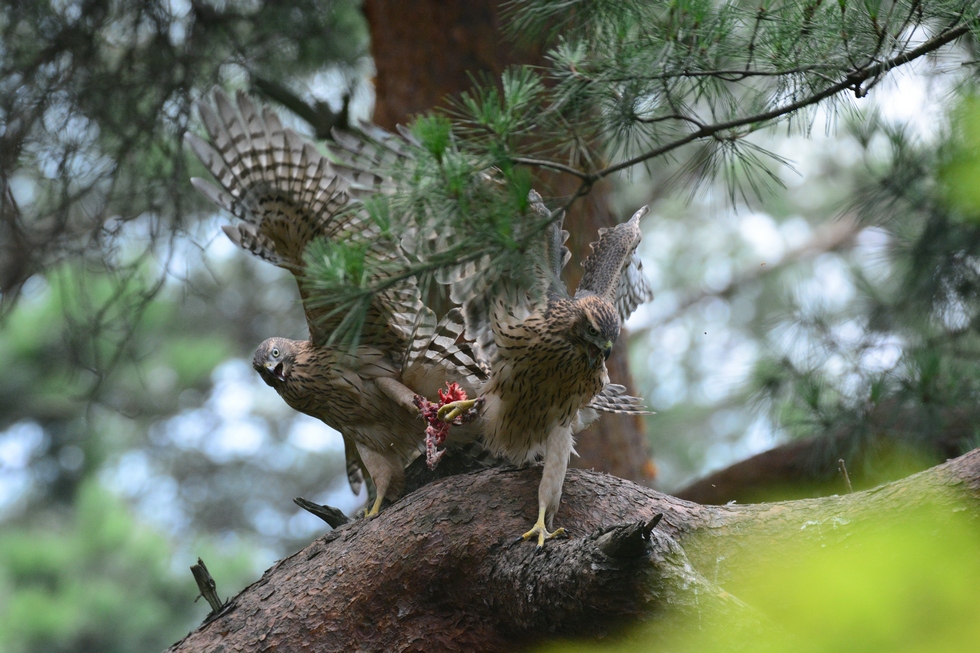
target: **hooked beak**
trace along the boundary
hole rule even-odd
[[[282,362],[275,363],[271,361],[269,361],[264,364],[265,369],[274,377],[281,382],[286,381]]]
[[[607,341],[602,351],[603,356],[606,361],[611,354],[613,343],[612,341]]]
[[[613,344],[611,341],[607,341],[601,348],[595,344],[590,344],[588,358],[590,366],[594,367],[598,362],[601,354],[603,360],[608,360],[611,353]]]

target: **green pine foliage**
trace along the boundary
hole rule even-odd
[[[26,280],[66,260],[82,261],[91,268],[103,270],[116,290],[97,304],[98,289],[79,288],[79,301],[92,300],[88,315],[105,318],[87,327],[126,329],[140,310],[118,299],[139,290],[145,307],[160,288],[165,271],[134,284],[133,274],[146,274],[146,262],[173,257],[176,238],[193,228],[194,218],[206,204],[187,182],[192,174],[182,140],[191,118],[193,101],[216,84],[241,85],[247,81],[266,88],[283,78],[306,80],[328,68],[353,78],[366,50],[366,29],[353,3],[342,0],[288,0],[284,2],[175,3],[159,0],[132,2],[12,2],[0,6],[0,118],[3,122],[0,186],[0,250],[5,260],[0,278],[0,313],[12,309]],[[96,368],[98,374],[107,373],[118,352],[109,351]],[[278,84],[278,96],[300,93]],[[125,318],[117,324],[109,324],[119,314]]]
[[[534,174],[549,170],[578,179],[579,187],[572,195],[553,198],[552,205],[562,207],[587,194],[596,182],[670,164],[674,179],[695,189],[715,178],[724,178],[732,202],[766,195],[781,182],[775,169],[790,162],[760,147],[749,135],[783,122],[788,129],[808,132],[817,105],[833,110],[851,95],[861,97],[893,69],[971,33],[971,18],[979,10],[956,3],[707,2],[703,1],[662,3],[604,2],[512,2],[507,9],[513,35],[545,35],[547,66],[511,68],[498,79],[475,78],[473,89],[456,98],[447,114],[423,116],[412,128],[419,141],[415,158],[393,160],[382,173],[391,178],[397,191],[367,207],[378,221],[400,216],[392,225],[396,232],[443,234],[428,244],[424,262],[408,261],[400,275],[420,273],[464,259],[505,260],[509,252],[520,251],[537,230],[525,226],[524,196]]]

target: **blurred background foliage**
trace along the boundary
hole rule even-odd
[[[306,326],[290,276],[237,250],[218,230],[223,221],[187,183],[202,171],[180,142],[193,120],[192,103],[214,85],[246,89],[303,133],[325,137],[330,127],[369,117],[373,100],[366,25],[356,2],[341,0],[232,1],[110,0],[7,2],[0,5],[0,472],[0,651],[156,650],[165,647],[204,618],[187,569],[200,554],[210,566],[222,595],[234,594],[277,558],[307,543],[327,527],[289,502],[297,495],[352,511],[362,502],[346,489],[341,440],[321,423],[292,413],[248,365],[254,345],[271,334],[303,338]],[[880,482],[978,446],[980,288],[980,104],[974,95],[976,42],[970,34],[958,45],[882,78],[865,98],[842,95],[789,124],[739,138],[751,157],[693,148],[617,175],[615,202],[620,218],[650,201],[641,253],[657,298],[631,319],[628,345],[638,391],[658,413],[646,422],[661,489],[675,491],[701,475],[785,442],[815,441],[801,460],[824,484],[804,492],[844,491],[835,461],[845,458],[859,486]],[[573,45],[593,37],[590,20],[627,29],[635,3],[616,13],[608,3],[580,3],[578,22],[541,22],[534,2],[515,15],[518,26],[556,29],[555,65],[578,71],[593,57],[600,78],[620,66],[649,64],[641,52],[621,61]],[[485,88],[457,107],[458,133],[499,156],[521,140],[508,131],[544,91],[528,81],[499,115]],[[708,5],[679,2],[655,28],[672,34],[672,62],[684,65],[682,27]],[[615,151],[623,153],[665,137],[653,123],[629,132],[623,114],[609,113]],[[567,100],[582,80],[569,73],[554,88]],[[568,157],[582,150],[540,147],[534,155]],[[921,554],[913,537],[893,552],[898,558]],[[758,92],[777,98],[792,88],[763,85]],[[801,14],[787,12],[787,33],[800,29]],[[584,99],[609,107],[617,103],[597,93]],[[490,138],[479,121],[507,127]],[[838,562],[860,571],[863,561]],[[825,56],[816,45],[805,56]]]

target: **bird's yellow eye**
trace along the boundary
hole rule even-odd
[[[273,358],[279,358],[280,354],[280,352],[278,348],[273,348],[271,353],[272,353]]]
[[[598,331],[595,327],[591,326],[590,326],[588,330],[589,334],[593,336],[598,335]]]

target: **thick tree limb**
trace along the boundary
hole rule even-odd
[[[763,562],[776,573],[796,563],[773,554],[776,544],[809,540],[830,547],[841,543],[859,527],[922,503],[945,515],[967,509],[980,513],[980,449],[942,465],[880,488],[843,496],[772,504],[703,506],[677,499],[618,478],[584,470],[569,470],[557,522],[571,532],[571,540],[550,542],[541,550],[513,539],[533,522],[540,469],[493,469],[441,479],[400,500],[371,521],[359,520],[332,531],[301,551],[281,561],[230,602],[228,612],[203,626],[170,649],[174,652],[263,650],[510,651],[524,648],[547,636],[600,636],[613,632],[628,619],[657,619],[666,609],[709,615],[739,615],[738,623],[765,629],[764,619],[720,587],[737,580],[739,572]],[[622,548],[612,542],[635,540],[635,530],[648,533],[649,544]],[[658,513],[665,515],[655,529],[646,530]]]
[[[709,474],[674,493],[677,497],[703,504],[746,503],[814,497],[852,491],[851,484],[858,489],[866,489],[907,475],[956,456],[972,445],[977,421],[974,411],[968,409],[924,410],[890,400],[881,403],[866,415],[867,422],[842,424],[827,434],[783,444]],[[850,477],[845,481],[840,469],[842,459]]]

